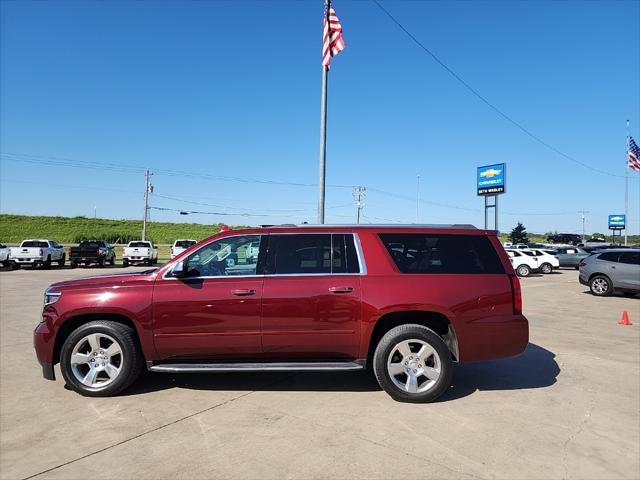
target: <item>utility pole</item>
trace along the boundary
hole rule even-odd
[[[417,187],[416,208],[416,224],[420,224],[419,218],[419,214],[420,194],[420,182],[421,176],[417,174]]]
[[[587,214],[591,212],[582,210],[578,212],[581,214],[582,226],[582,241],[584,244],[586,235],[585,230],[585,226],[586,218],[585,214]]]
[[[360,215],[361,211],[364,206],[364,199],[366,188],[362,186],[355,187],[353,195],[356,202],[356,224],[360,224]]]
[[[142,233],[142,241],[146,240],[146,236],[148,216],[149,206],[148,207],[149,193],[153,192],[153,187],[150,182],[150,178],[153,174],[147,169],[145,172],[145,183],[144,206],[143,226]]]

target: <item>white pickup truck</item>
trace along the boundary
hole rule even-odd
[[[2,266],[7,267],[9,266],[9,259],[8,261],[9,253],[9,248],[3,244],[0,244],[0,264],[2,264]]]
[[[9,255],[9,262],[12,268],[17,269],[24,265],[36,266],[41,265],[45,268],[50,268],[52,263],[55,262],[62,267],[66,261],[66,254],[64,248],[52,240],[36,239],[31,239],[22,241],[19,247],[11,247]]]
[[[126,267],[132,264],[141,264],[152,265],[158,262],[158,251],[151,241],[130,241],[127,247],[124,247],[123,256],[123,266]]]

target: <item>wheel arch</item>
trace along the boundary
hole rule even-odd
[[[368,355],[367,354],[368,361],[372,359],[376,348],[380,340],[386,332],[397,326],[405,324],[417,324],[429,328],[442,338],[451,353],[453,360],[457,360],[459,356],[458,342],[455,330],[449,318],[442,313],[431,310],[400,310],[386,313],[377,320],[374,326],[369,340]]]
[[[139,333],[133,321],[125,315],[112,313],[99,313],[95,314],[82,314],[68,318],[61,325],[57,333],[54,345],[52,364],[59,364],[61,350],[65,341],[72,332],[81,325],[98,320],[104,320],[113,321],[131,327],[135,333],[135,338],[138,348],[144,357],[144,350],[141,345]]]

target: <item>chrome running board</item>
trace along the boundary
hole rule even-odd
[[[148,370],[154,372],[176,373],[219,372],[237,372],[241,371],[254,372],[306,371],[348,371],[361,370],[365,369],[366,360],[354,360],[356,361],[338,362],[270,362],[216,363],[196,363],[152,364],[148,361]]]

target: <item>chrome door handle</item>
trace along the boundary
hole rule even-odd
[[[345,293],[352,293],[354,289],[351,287],[330,287],[329,290],[332,293],[340,294]]]
[[[256,294],[256,290],[252,289],[238,289],[236,290],[232,290],[232,292],[231,293],[237,296],[248,296]]]

